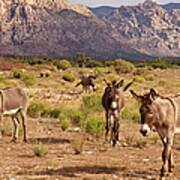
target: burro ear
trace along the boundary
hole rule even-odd
[[[150,89],[149,100],[153,101],[159,96],[157,92],[152,88]]]
[[[108,86],[112,85],[106,81],[108,80],[104,79],[103,79],[107,86]]]
[[[122,87],[124,83],[124,80],[121,80],[117,85],[118,88]]]
[[[139,103],[143,103],[144,98],[142,97],[144,96],[140,96],[136,94],[133,90],[130,90],[130,91],[132,95]]]

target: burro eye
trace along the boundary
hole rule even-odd
[[[153,111],[151,111],[148,113],[152,115],[153,113]]]

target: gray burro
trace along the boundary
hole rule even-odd
[[[133,91],[131,89],[131,93],[136,100],[141,103],[140,111],[141,117],[141,127],[140,132],[145,136],[147,136],[152,129],[154,127],[158,133],[162,141],[164,148],[162,154],[162,159],[163,163],[161,171],[161,176],[165,176],[168,172],[172,172],[175,166],[174,165],[172,150],[173,141],[175,133],[179,133],[180,115],[180,94],[170,97],[164,97],[158,94],[154,89],[150,89],[150,92],[143,95],[144,96],[138,95]]]
[[[20,87],[9,87],[11,88],[0,89],[0,128],[2,128],[2,117],[5,116],[11,116],[12,119],[14,124],[14,130],[13,137],[12,141],[16,141],[16,140],[18,137],[18,130],[20,123],[18,116],[19,113],[22,119],[22,124],[24,132],[24,139],[25,143],[27,141],[26,134],[26,115],[28,104],[28,98],[24,90]]]

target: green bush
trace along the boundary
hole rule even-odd
[[[32,73],[26,73],[24,72],[22,76],[22,81],[24,82],[26,86],[30,86],[34,85],[35,79],[36,81],[36,76]]]
[[[79,136],[75,137],[75,138],[72,143],[73,148],[76,154],[81,154],[83,152],[84,146],[84,138],[83,140],[82,136]]]
[[[148,74],[144,76],[145,80],[149,81],[153,81],[154,80],[154,76],[149,74]]]
[[[55,108],[53,109],[52,109],[49,111],[50,117],[55,118],[59,118],[59,116],[61,112],[60,108]]]
[[[28,107],[27,112],[27,113],[30,117],[35,118],[39,117],[40,116],[43,111],[44,113],[44,109],[45,110],[47,105],[42,102],[34,101],[33,102],[32,101]]]
[[[61,128],[64,132],[65,131],[69,128],[69,121],[66,119],[62,120],[61,121]]]
[[[84,120],[85,116],[84,112],[83,112],[79,110],[73,109],[69,109],[68,111],[67,109],[67,114],[68,118],[72,121],[71,122],[76,124],[81,125],[82,121]]]
[[[33,146],[33,151],[36,156],[44,156],[48,154],[48,148],[46,147],[41,143],[35,143],[34,148]]]
[[[133,79],[134,83],[135,82],[141,83],[146,81],[145,80],[143,77],[139,76],[134,76]]]
[[[22,77],[23,71],[20,69],[14,68],[12,69],[13,77],[19,79]]]
[[[70,75],[72,74],[66,73],[68,74],[64,74],[62,78],[66,81],[73,82],[74,82],[75,79],[74,76]]]
[[[14,68],[12,70],[13,76],[14,78],[21,79],[26,85],[27,86],[32,86],[34,83],[36,79],[36,76],[32,73],[24,72],[23,70]]]
[[[94,136],[99,137],[104,133],[105,127],[105,120],[104,122],[101,118],[97,117],[89,117],[87,120],[86,128],[86,132]]]
[[[65,60],[60,60],[58,65],[57,68],[60,69],[65,70],[71,67],[72,67],[70,62],[69,61],[64,59]]]
[[[119,74],[122,73],[130,73],[134,71],[135,69],[134,65],[131,63],[127,61],[120,59],[116,59],[118,60],[115,60],[113,64],[116,72]]]
[[[166,82],[165,80],[160,80],[158,83],[159,86],[165,86]]]
[[[98,112],[103,112],[104,110],[102,104],[102,97],[98,95],[93,94],[88,96],[84,96],[82,97],[83,103],[83,108],[84,108],[91,111]]]

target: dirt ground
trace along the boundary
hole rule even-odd
[[[65,133],[61,129],[58,120],[51,120],[51,128],[47,128],[46,120],[34,119],[29,119],[28,132],[28,143],[22,143],[22,134],[19,138],[17,143],[10,143],[11,137],[4,135],[0,145],[0,179],[5,180],[22,180],[26,179],[47,180],[71,180],[109,180],[113,179],[124,180],[138,180],[149,179],[154,180],[159,179],[159,173],[162,163],[161,158],[162,146],[160,140],[154,138],[157,134],[153,132],[151,133],[150,137],[144,138],[138,131],[140,125],[134,123],[122,124],[120,130],[121,133],[120,144],[114,148],[110,145],[104,143],[104,137],[97,139],[93,138],[88,135],[85,135],[85,144],[83,148],[83,152],[80,154],[76,154],[72,145],[73,139],[81,132],[75,132],[74,127],[70,127]],[[175,162],[176,164],[176,168],[173,175],[166,178],[167,179],[180,179],[180,136],[176,136],[173,148]],[[35,156],[33,151],[34,143],[38,141],[48,148],[48,155],[40,157]],[[138,146],[139,139],[140,137],[142,142],[146,142],[146,145]],[[132,140],[134,135],[136,139],[130,141],[130,132]]]
[[[104,143],[104,136],[97,139],[89,135],[76,130],[74,126],[72,126],[66,131],[62,131],[59,120],[57,119],[35,119],[28,117],[28,125],[27,130],[28,142],[26,143],[22,142],[22,132],[20,132],[20,136],[17,143],[11,143],[11,133],[3,135],[2,140],[0,140],[0,180],[117,180],[158,180],[162,163],[161,157],[162,149],[162,145],[156,132],[151,132],[150,137],[143,137],[139,132],[140,124],[128,122],[121,123],[120,130],[120,142],[118,146],[114,148],[109,144]],[[180,70],[154,71],[154,81],[150,82],[139,83],[137,88],[136,84],[133,88],[138,91],[143,91],[143,87],[147,89],[153,87],[159,90],[163,95],[166,94],[170,95],[180,91],[179,87],[180,81],[179,82]],[[176,168],[173,174],[165,178],[167,180],[180,180],[180,134],[175,137],[173,149]],[[58,91],[53,94],[58,94],[60,81],[59,75],[54,79],[44,80],[44,82],[39,78],[38,82],[45,87],[53,87]],[[40,157],[36,156],[33,149],[37,142],[42,143],[48,150],[48,154]],[[78,137],[83,137],[84,143],[82,154],[76,154],[73,145],[73,140]],[[40,99],[45,93],[36,91],[36,96]],[[7,119],[11,127],[12,123],[9,118]],[[80,97],[76,97],[70,100],[74,101]],[[131,76],[129,77],[127,82],[130,82]],[[53,97],[57,100],[61,97]],[[66,95],[66,100],[70,97]],[[49,97],[45,97],[50,101]],[[54,103],[53,101],[49,103]]]

